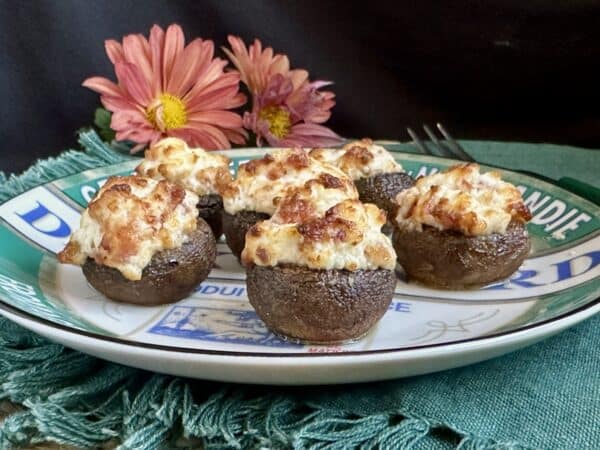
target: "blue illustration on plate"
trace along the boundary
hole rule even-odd
[[[235,309],[226,309],[203,307],[181,306],[175,306],[155,325],[147,331],[150,333],[174,337],[249,345],[259,345],[276,347],[301,346],[300,344],[283,340],[269,331],[254,311]]]

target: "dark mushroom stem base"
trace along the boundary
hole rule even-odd
[[[308,343],[331,344],[354,340],[366,334],[386,312],[393,297],[396,279],[393,271],[384,269],[351,271],[343,270],[313,270],[305,267],[290,266],[263,267],[254,265],[247,268],[247,285],[249,301],[269,329],[278,334]]]
[[[486,236],[467,236],[455,231],[442,231],[429,226],[424,226],[422,231],[405,231],[395,228],[392,240],[400,264],[410,278],[431,286],[452,289],[473,288],[504,279],[516,271],[530,253],[530,240],[524,224],[511,222],[504,234],[493,234]]]
[[[267,214],[254,211],[241,211],[232,215],[223,210],[223,230],[226,240],[226,242],[238,260],[245,246],[245,237],[248,230],[256,223],[260,221],[267,220],[270,216]]]
[[[365,178],[361,178],[354,181],[360,196],[360,200],[364,203],[372,203],[389,213],[396,207],[394,200],[397,194],[403,190],[411,187],[416,183],[414,179],[404,172],[399,172],[395,173],[384,173]]]
[[[210,227],[216,240],[218,240],[223,233],[222,220],[223,203],[221,197],[216,194],[211,194],[207,195],[199,196],[199,201],[197,205],[199,212],[199,217],[206,221]]]
[[[203,220],[199,219],[197,228],[190,237],[190,239],[179,248],[166,250],[156,253],[143,271],[141,280],[136,281],[128,280],[116,269],[98,264],[89,258],[83,266],[83,273],[90,284],[97,290],[109,298],[121,302],[147,306],[151,306],[175,302],[188,296],[208,275],[213,266],[216,256],[216,243],[210,227]]]
[[[384,173],[365,178],[361,178],[354,181],[360,196],[360,200],[364,203],[372,203],[385,211],[388,217],[388,224],[385,225],[383,231],[386,234],[391,234],[392,230],[392,226],[389,221],[395,212],[397,206],[394,200],[398,193],[413,186],[415,181],[412,177],[403,172],[395,172],[393,173]]]

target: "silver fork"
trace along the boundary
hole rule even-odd
[[[558,180],[545,176],[541,174],[525,170],[518,170],[490,164],[486,165],[528,175],[558,186],[589,200],[600,206],[600,189],[588,184],[570,177],[563,177]],[[443,139],[438,138],[428,125],[423,125],[423,128],[433,146],[441,156],[447,157],[469,162],[477,162],[474,158],[466,152],[462,146],[454,139],[440,122],[435,125],[442,135]],[[416,147],[424,154],[436,156],[425,142],[421,140],[418,136],[410,127],[406,129]]]
[[[443,126],[441,123],[437,123],[436,126],[442,135],[445,141],[438,139],[433,131],[427,125],[423,125],[423,129],[439,152],[443,156],[454,158],[464,161],[472,162],[476,162],[458,143]],[[406,129],[414,143],[422,153],[435,156],[434,154],[410,127]]]

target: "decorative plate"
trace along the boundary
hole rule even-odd
[[[0,205],[0,313],[33,331],[72,348],[119,363],[170,374],[223,381],[275,384],[312,384],[357,382],[415,375],[465,365],[491,358],[544,339],[600,311],[600,208],[556,186],[529,177],[506,171],[502,175],[520,188],[534,217],[529,226],[533,244],[533,252],[511,279],[475,290],[463,291],[436,290],[405,282],[401,268],[393,302],[379,324],[361,341],[341,346],[312,346],[284,340],[270,333],[247,301],[244,271],[223,242],[218,244],[217,266],[191,297],[175,304],[157,307],[139,307],[111,302],[88,285],[79,267],[58,264],[55,255],[64,246],[72,230],[78,227],[80,212],[109,175],[131,173],[137,160],[77,174],[33,189]],[[394,152],[398,161],[414,176],[428,174],[455,163],[451,160]],[[235,165],[265,153],[258,148],[223,152],[232,158]]]

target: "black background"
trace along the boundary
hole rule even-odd
[[[92,123],[94,107],[98,106],[98,95],[80,86],[85,77],[100,75],[114,79],[114,71],[104,52],[104,40],[135,32],[147,35],[154,22],[164,27],[175,21],[183,26],[187,39],[202,37],[223,46],[229,33],[240,35],[247,43],[256,36],[279,52],[287,53],[294,67],[309,69],[312,79],[334,80],[337,100],[329,126],[344,136],[407,139],[405,127],[440,121],[461,138],[567,143],[600,148],[600,1],[489,0],[368,2],[328,1],[227,0],[185,1],[14,1],[0,0],[0,170],[19,173],[39,157],[58,154],[62,148],[76,145],[75,130]]]

